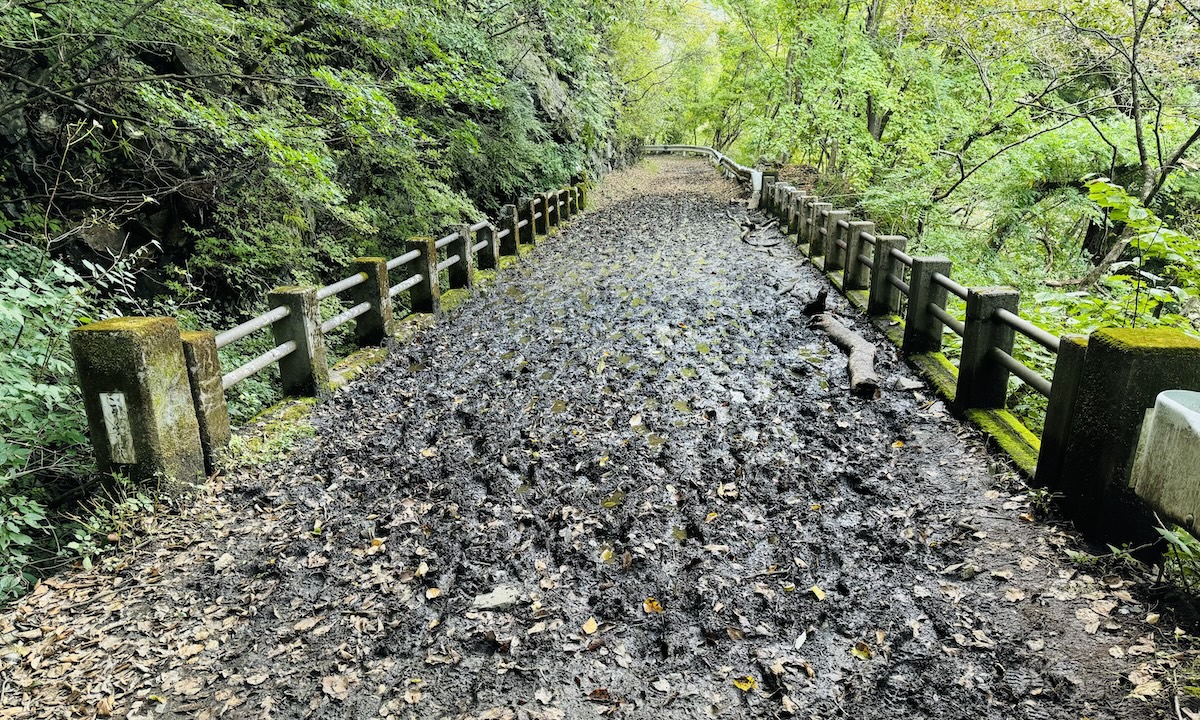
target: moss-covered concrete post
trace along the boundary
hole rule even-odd
[[[904,265],[892,256],[892,249],[903,251],[906,247],[906,238],[902,236],[886,235],[876,237],[873,260],[875,266],[871,274],[870,290],[867,307],[867,314],[873,316],[882,316],[898,314],[900,307],[901,293],[889,279],[890,275],[902,280]]]
[[[586,210],[588,206],[588,195],[590,190],[586,176],[585,180],[577,185],[579,192],[578,202],[580,213]]]
[[[546,234],[548,237],[551,230],[558,227],[559,221],[556,192],[548,192],[542,194],[542,206],[545,214]]]
[[[807,254],[811,239],[811,216],[812,204],[819,201],[817,197],[810,195],[806,195],[799,205],[799,213],[797,235],[797,243]]]
[[[788,214],[787,235],[794,235],[798,238],[800,230],[802,218],[802,210],[807,193],[804,190],[796,189],[789,192],[788,205]]]
[[[1015,330],[994,316],[1001,308],[1017,314],[1019,305],[1019,291],[1010,287],[984,287],[968,289],[962,346],[959,362],[959,371],[954,404],[959,411],[974,408],[1005,408],[1010,371],[994,359],[992,348],[1011,355],[1013,350]]]
[[[793,187],[785,183],[782,183],[776,186],[775,211],[775,215],[779,218],[780,228],[786,228],[789,220],[788,214],[789,210],[787,200]]]
[[[206,471],[210,474],[214,472],[227,449],[231,438],[230,421],[222,383],[222,374],[216,343],[216,333],[209,331],[192,331],[181,333],[182,346],[187,369],[193,405],[198,424]]]
[[[827,215],[825,229],[826,253],[823,267],[826,273],[833,273],[843,269],[845,262],[845,249],[838,243],[845,244],[845,232],[841,226],[841,222],[848,222],[850,218],[850,210],[831,210]]]
[[[545,195],[538,197],[534,197],[531,201],[531,214],[535,219],[533,236],[535,243],[538,236],[547,238],[549,234],[549,214],[548,205],[545,201]]]
[[[469,225],[462,225],[455,234],[457,236],[446,246],[448,258],[457,254],[459,261],[447,268],[449,287],[453,289],[472,287],[474,280],[475,260],[473,251],[474,237]]]
[[[525,230],[518,227],[520,217],[516,205],[506,205],[501,208],[498,221],[498,232],[508,231],[500,241],[499,251],[501,255],[518,256],[518,244],[521,234]]]
[[[354,259],[351,265],[352,272],[366,274],[366,281],[350,289],[349,295],[352,306],[366,302],[370,305],[370,309],[355,319],[355,339],[359,347],[381,345],[394,331],[393,305],[389,292],[390,285],[386,258],[378,257],[360,257]]]
[[[944,256],[914,257],[909,282],[910,290],[902,347],[904,352],[910,355],[941,351],[943,324],[929,309],[930,304],[944,308],[946,304],[947,290],[933,281],[933,275],[939,273],[949,277],[952,269],[952,262]]]
[[[851,221],[845,235],[847,248],[846,248],[842,282],[842,292],[865,289],[869,286],[869,279],[867,273],[868,268],[861,260],[860,256],[863,252],[864,242],[862,238],[863,233],[874,235],[875,226],[873,222],[867,221]]]
[[[1088,341],[1088,337],[1084,335],[1067,335],[1061,337],[1052,379],[1052,392],[1048,400],[1034,481],[1036,485],[1057,491],[1061,480],[1067,444],[1075,414],[1075,409],[1079,393]]]
[[[478,252],[476,265],[477,269],[492,270],[498,268],[500,253],[499,241],[495,238],[497,234],[495,226],[490,223],[476,231],[476,244],[485,243]]]
[[[774,210],[775,192],[775,186],[778,181],[778,177],[777,172],[764,170],[762,173],[762,188],[761,192],[762,204],[762,210],[766,213],[772,213]]]
[[[421,254],[407,264],[407,276],[420,275],[423,279],[409,290],[411,311],[415,313],[428,313],[438,315],[441,311],[439,277],[436,239],[429,237],[411,237],[406,242],[406,252],[417,250]]]
[[[825,255],[828,239],[821,231],[826,222],[825,214],[832,212],[833,204],[824,202],[813,202],[811,206],[811,223],[809,231],[809,256],[813,258]]]
[[[321,322],[315,288],[307,287],[290,286],[273,289],[268,295],[268,304],[271,308],[286,307],[290,310],[288,315],[272,324],[272,333],[277,346],[290,342],[296,343],[296,349],[279,360],[278,364],[281,383],[284,394],[292,396],[326,396],[329,391],[329,375],[323,335],[320,329]]]
[[[1084,357],[1083,370],[1059,481],[1052,486],[1063,494],[1062,505],[1086,536],[1114,544],[1154,540],[1152,513],[1133,495],[1128,485],[1144,412],[1153,407],[1158,393],[1170,389],[1200,390],[1200,341],[1173,330],[1153,329],[1102,329],[1091,334]]]
[[[138,482],[161,478],[168,492],[182,490],[185,485],[201,481],[205,476],[205,463],[179,327],[174,318],[118,318],[90,324],[70,331],[70,344],[98,465],[103,472],[121,471]]]
[[[570,218],[573,214],[572,203],[572,191],[568,188],[564,188],[559,190],[558,194],[560,202],[560,214],[561,218],[564,222]]]
[[[521,204],[521,208],[518,212],[518,217],[517,224],[524,222],[524,226],[521,226],[520,230],[517,234],[517,240],[522,245],[533,245],[536,240],[534,233],[535,226],[533,218],[534,211],[538,208],[538,200],[535,198]]]

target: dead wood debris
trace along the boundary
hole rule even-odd
[[[832,314],[824,313],[814,317],[814,325],[827,333],[835,344],[848,354],[848,368],[852,393],[858,396],[874,398],[878,396],[881,382],[874,368],[876,347],[864,338],[843,325]]]

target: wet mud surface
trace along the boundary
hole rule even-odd
[[[315,434],[273,465],[231,471],[198,506],[116,570],[57,577],[3,616],[3,717],[101,715],[122,717],[673,718],[1145,718],[1175,716],[1160,685],[1168,671],[1159,651],[1173,630],[1168,610],[1150,607],[1129,580],[1068,561],[1075,537],[1034,517],[1029,491],[924,387],[879,334],[830,296],[843,321],[878,343],[882,396],[868,401],[848,394],[845,357],[799,311],[824,282],[786,243],[765,251],[738,241],[736,190],[701,162],[659,159],[608,179],[594,196],[596,206],[454,313],[314,411]]]

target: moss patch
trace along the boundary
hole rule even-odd
[[[383,347],[370,347],[360,349],[335,364],[330,370],[330,385],[333,390],[341,388],[362,374],[366,368],[380,364],[388,358],[388,350]]]
[[[445,291],[441,294],[441,307],[443,312],[450,312],[456,309],[472,296],[470,290],[463,288],[458,288]]]
[[[1027,476],[1032,476],[1036,470],[1038,457],[1040,450],[1040,441],[1014,416],[1006,410],[984,409],[972,409],[966,411],[966,417],[989,436],[995,439],[998,444],[1014,461]]]
[[[1135,350],[1140,354],[1152,354],[1158,352],[1176,352],[1181,349],[1190,349],[1200,353],[1200,340],[1175,330],[1156,328],[1109,328],[1099,330],[1092,334],[1093,341],[1121,352]]]
[[[227,466],[259,466],[288,455],[296,440],[315,435],[315,431],[308,418],[317,402],[317,398],[288,398],[256,415],[252,420],[233,434],[226,460]]]
[[[911,362],[919,368],[927,378],[931,381],[938,393],[948,401],[953,401],[956,393],[958,370],[942,353],[926,353],[910,357]]]

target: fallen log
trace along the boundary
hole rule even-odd
[[[864,338],[843,325],[831,314],[826,313],[815,316],[813,324],[828,334],[831,340],[848,355],[848,369],[852,394],[863,397],[873,398],[878,396],[881,382],[874,368],[875,346]]]

